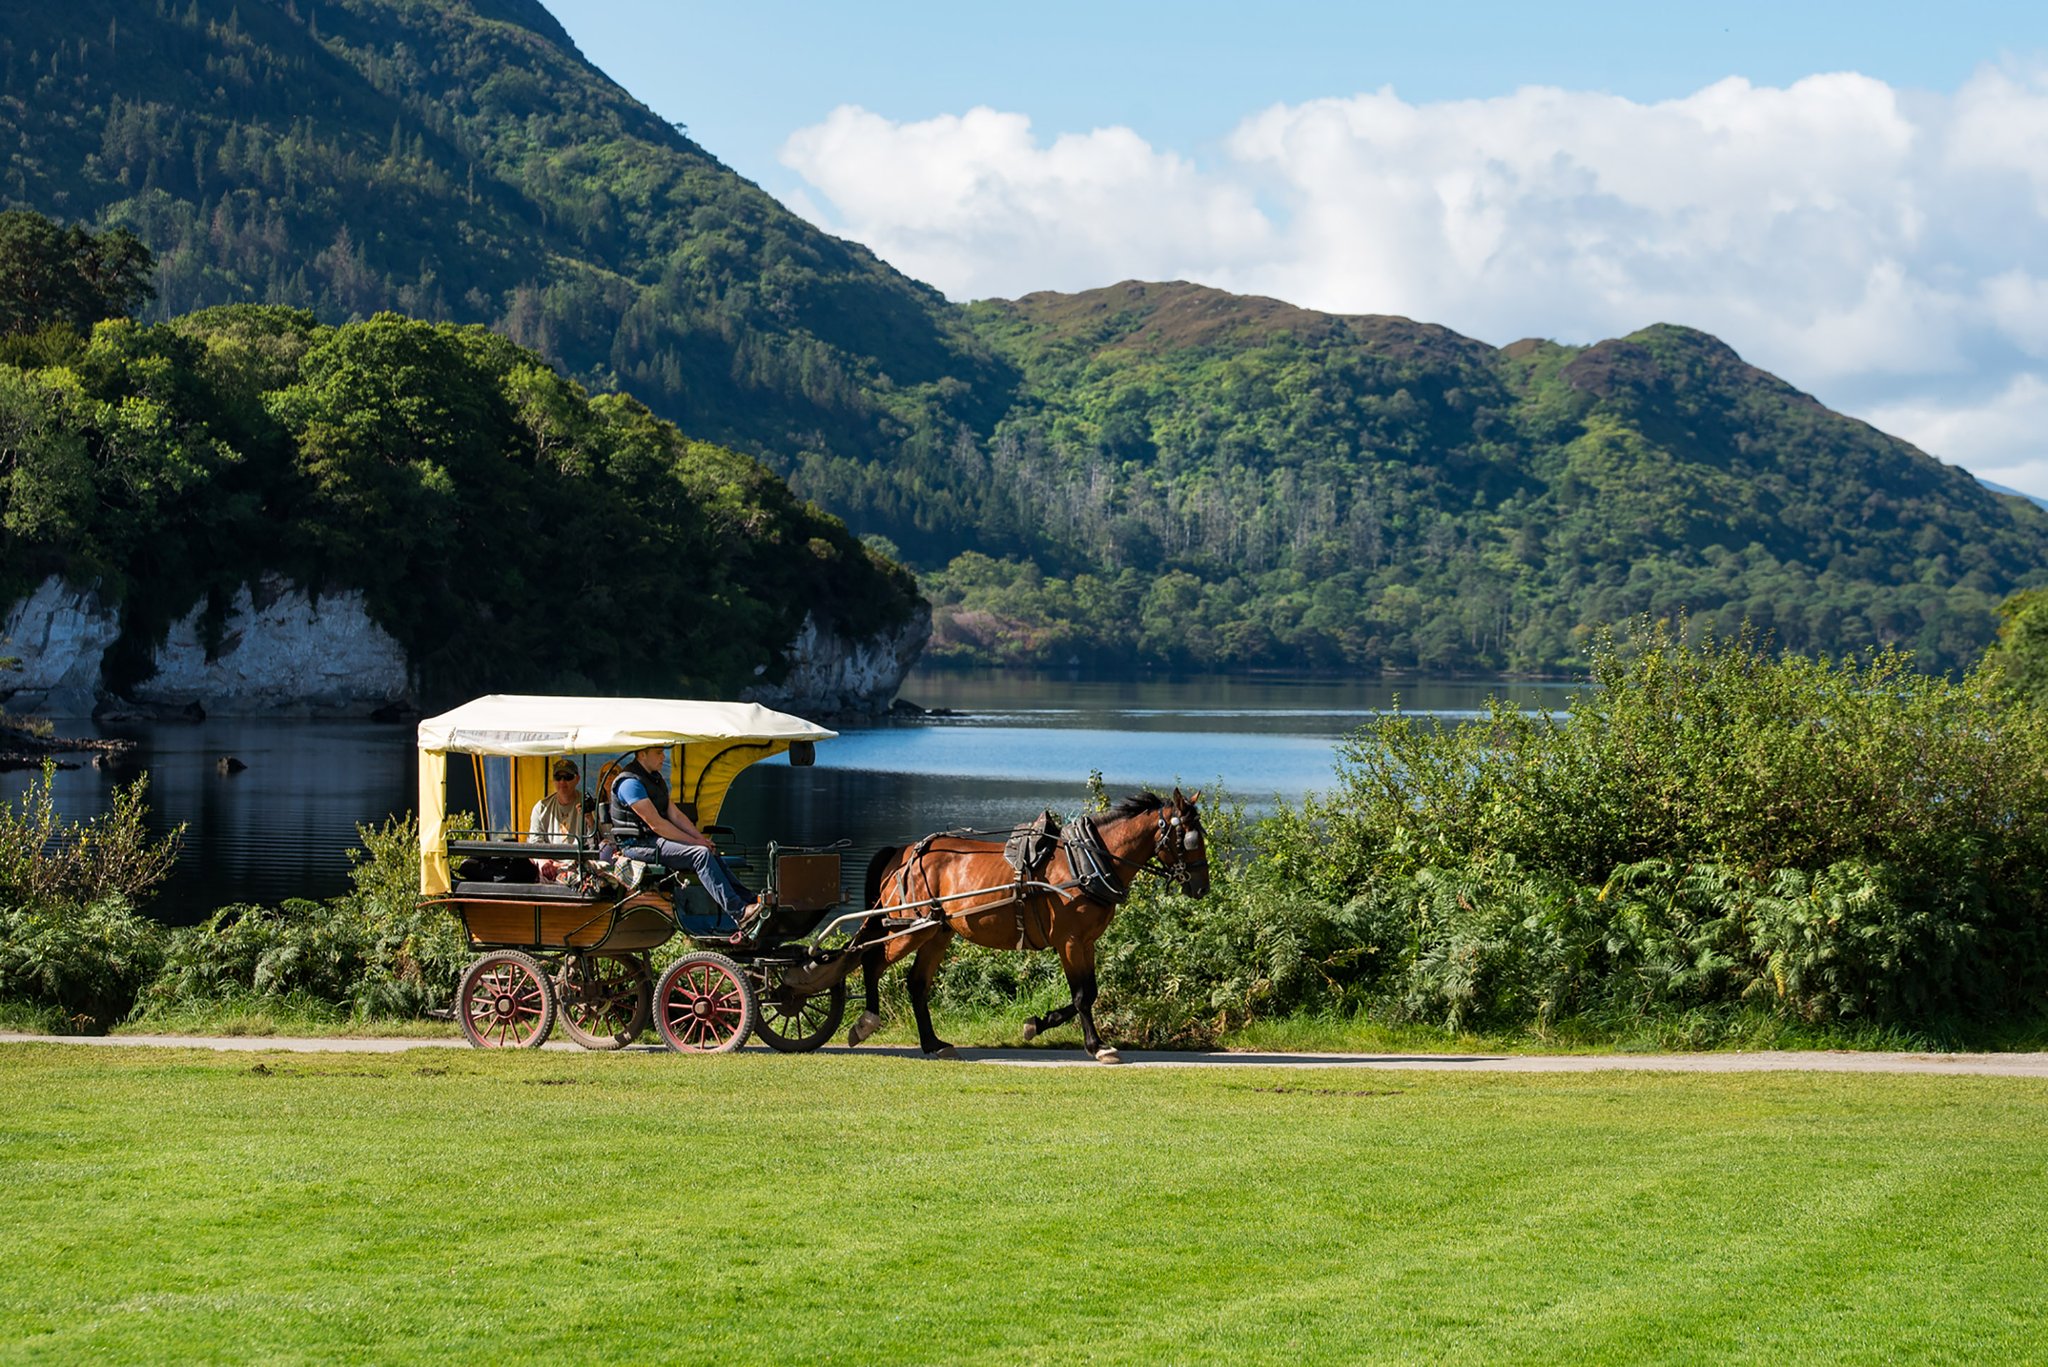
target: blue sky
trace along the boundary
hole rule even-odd
[[[712,152],[804,215],[959,299],[1090,288],[1128,278],[1186,279],[1332,311],[1408,314],[1499,344],[1532,334],[1582,344],[1660,321],[1698,326],[1825,401],[2006,485],[2048,493],[2048,5],[1842,3],[1342,5],[1042,1],[1029,6],[552,0],[551,7],[593,63]]]
[[[1898,86],[1951,91],[1984,62],[2048,52],[2048,4],[1732,2],[1698,6],[1654,3],[1274,4],[1258,7],[1212,0],[1038,0],[1030,5],[942,4],[921,0],[703,2],[699,0],[547,0],[589,59],[736,169],[774,190],[798,184],[776,158],[788,135],[848,103],[903,121],[985,105],[1028,113],[1041,126],[1063,132],[1124,124],[1157,143],[1198,149],[1225,135],[1246,113],[1267,105],[1392,87],[1411,102],[1486,97],[1527,85],[1554,85],[1652,100],[1687,94],[1729,75],[1778,86],[1818,72],[1854,70]]]

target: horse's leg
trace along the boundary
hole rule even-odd
[[[880,983],[889,961],[885,953],[886,944],[876,943],[868,946],[861,955],[865,997],[864,1010],[849,1029],[847,1041],[849,1047],[857,1047],[880,1029]],[[883,904],[882,888],[901,857],[901,847],[883,847],[871,858],[864,881],[864,906],[874,908]],[[883,934],[877,921],[870,917],[855,935],[855,944],[865,940],[882,940]]]
[[[847,1041],[849,1047],[857,1047],[873,1035],[881,1026],[880,1005],[880,982],[885,969],[883,948],[877,944],[862,952],[862,967],[865,997],[864,1010],[849,1029]]]
[[[1039,1035],[1061,1026],[1074,1018],[1078,1012],[1078,1001],[1074,1000],[1043,1015],[1027,1019],[1023,1026],[1022,1037],[1027,1042]],[[1074,989],[1070,979],[1070,992]]]
[[[1093,1015],[1097,991],[1094,940],[1077,937],[1060,945],[1061,960],[1073,993],[1072,1010],[1081,1022],[1084,1050],[1099,1062],[1112,1064],[1122,1062],[1114,1046],[1105,1045],[1099,1037]]]
[[[949,947],[953,935],[946,933],[934,937],[920,949],[908,975],[909,992],[919,1032],[921,1048],[926,1055],[947,1058],[957,1058],[956,1048],[938,1037],[932,1025],[929,1008],[930,987]]]
[[[864,1011],[849,1029],[847,1040],[849,1047],[857,1047],[875,1033],[882,1023],[880,1012],[880,985],[887,968],[930,940],[928,932],[891,939],[878,930],[874,932],[877,942],[860,951],[865,991]],[[865,927],[860,934],[869,935]]]

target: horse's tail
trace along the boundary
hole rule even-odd
[[[883,880],[902,853],[904,846],[881,847],[870,860],[866,873],[864,885],[864,906],[871,909],[880,906]]]

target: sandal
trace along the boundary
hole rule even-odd
[[[728,939],[728,944],[736,946],[749,943],[758,927],[757,923],[767,906],[764,900],[757,900],[744,908],[737,919],[737,927]]]

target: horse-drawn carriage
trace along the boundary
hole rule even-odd
[[[539,1047],[557,1024],[588,1049],[623,1048],[652,1024],[670,1049],[726,1053],[757,1033],[774,1049],[795,1052],[819,1048],[841,1025],[853,968],[866,970],[866,1008],[848,1038],[856,1045],[879,1025],[878,979],[888,965],[914,954],[910,992],[925,1052],[951,1053],[931,1028],[926,996],[948,943],[957,936],[1001,948],[1058,950],[1073,988],[1073,1004],[1028,1027],[1031,1031],[1079,1015],[1090,1054],[1114,1062],[1092,1026],[1094,944],[1139,871],[1158,871],[1198,897],[1208,886],[1196,798],[1137,796],[1110,813],[1046,830],[1041,841],[982,841],[962,832],[880,852],[868,867],[859,906],[846,911],[839,847],[739,847],[717,820],[733,781],[752,764],[786,753],[793,764],[812,763],[814,744],[837,733],[759,705],[672,700],[493,695],[419,724],[419,816],[422,894],[458,915],[478,956],[461,976],[454,1015],[477,1048]],[[675,802],[743,873],[760,857],[761,907],[743,922],[721,911],[694,883],[621,860],[605,823],[607,783],[621,759],[658,745]],[[551,767],[576,760],[590,819],[579,833],[542,844],[523,816],[548,790]],[[477,822],[449,819],[447,797],[449,756],[468,755],[476,788]],[[651,955],[679,933],[692,945],[656,976]]]

